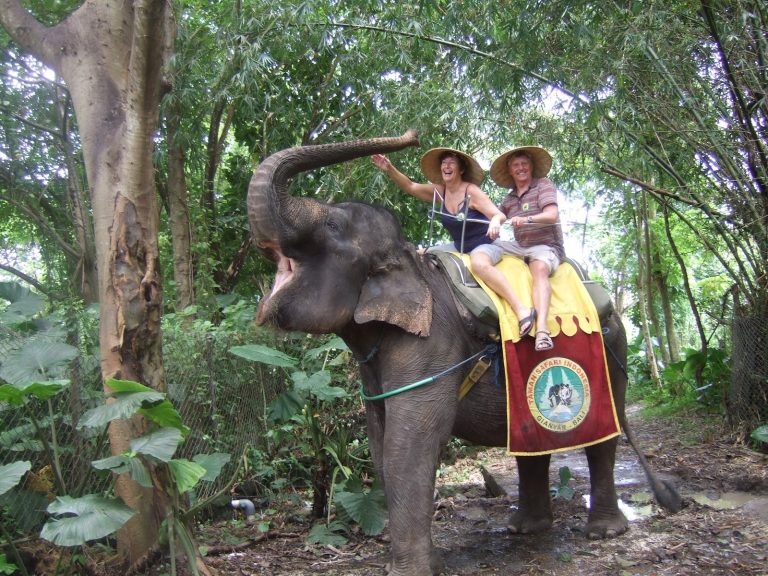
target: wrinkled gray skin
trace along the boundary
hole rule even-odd
[[[288,330],[339,334],[359,361],[366,394],[375,395],[410,384],[450,368],[484,348],[483,331],[455,299],[446,278],[405,239],[393,214],[380,207],[351,202],[330,205],[288,195],[288,182],[296,173],[376,153],[390,152],[418,144],[416,132],[409,131],[399,138],[386,138],[286,149],[267,158],[255,173],[248,191],[248,211],[254,240],[259,249],[278,265],[273,291],[263,299],[256,321]],[[457,401],[457,391],[466,371],[460,370],[425,386],[366,405],[371,450],[378,473],[384,481],[388,505],[392,552],[389,576],[420,576],[439,573],[441,563],[430,536],[436,470],[441,450],[452,435],[486,446],[506,446],[505,392],[484,377],[464,400]],[[613,439],[586,449],[591,479],[591,505],[586,532],[590,538],[612,537],[627,531],[628,522],[618,507],[613,472],[617,440]],[[552,522],[548,472],[550,456],[516,458],[520,475],[520,505],[509,522],[512,533],[532,533],[548,528]],[[608,362],[620,421],[631,442],[624,415],[626,376],[618,363],[626,358],[626,337],[621,321],[614,314],[603,323],[607,327],[606,346],[612,349]],[[679,510],[680,501],[674,489],[658,482],[639,453],[657,499],[666,507]]]

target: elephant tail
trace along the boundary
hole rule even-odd
[[[628,442],[635,452],[648,480],[657,502],[661,506],[666,510],[673,513],[679,512],[682,508],[682,499],[675,486],[668,480],[659,478],[651,467],[642,450],[633,431],[629,425],[626,416],[622,413],[620,416],[620,423]]]

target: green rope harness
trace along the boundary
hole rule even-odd
[[[372,396],[367,396],[361,384],[360,392],[362,399],[369,401],[375,401],[384,399],[422,386],[433,382],[443,376],[455,371],[466,364],[485,354],[492,355],[497,352],[498,345],[494,343],[485,346],[484,349],[459,363],[437,374],[421,380],[384,393]]]

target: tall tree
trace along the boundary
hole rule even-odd
[[[136,380],[157,389],[165,389],[160,342],[160,319],[162,299],[157,242],[158,212],[152,159],[153,139],[158,126],[159,103],[164,90],[163,69],[172,51],[175,27],[170,3],[160,0],[88,0],[59,23],[46,28],[16,0],[0,0],[0,22],[17,44],[55,71],[68,85],[78,123],[88,181],[91,187],[99,286],[101,367],[103,377]],[[141,488],[124,474],[117,480],[117,492],[138,514],[118,533],[119,548],[130,564],[137,562],[156,541],[166,504],[156,491]],[[113,454],[128,450],[130,439],[141,434],[146,423],[140,419],[116,422],[109,428]]]

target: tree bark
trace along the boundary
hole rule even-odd
[[[648,362],[648,366],[651,379],[658,388],[662,387],[656,356],[655,349],[649,328],[650,324],[647,312],[649,308],[647,302],[650,296],[647,292],[647,283],[645,278],[649,272],[645,269],[645,260],[643,256],[643,230],[644,224],[641,205],[634,210],[636,230],[635,239],[635,245],[638,262],[638,268],[637,287],[639,299],[638,303],[640,314],[640,324],[646,348],[646,355]]]
[[[167,185],[169,222],[173,249],[173,261],[174,279],[176,286],[176,294],[175,305],[177,311],[183,310],[194,303],[194,270],[191,250],[192,240],[192,226],[189,209],[188,198],[188,192],[185,175],[185,157],[184,150],[179,141],[180,121],[178,110],[174,107],[170,107],[166,116],[167,124],[168,152],[168,181]]]
[[[81,296],[85,304],[91,304],[98,301],[98,282],[93,231],[88,214],[87,205],[87,196],[78,173],[78,165],[70,142],[69,108],[71,101],[69,94],[59,98],[58,115],[62,125],[61,134],[61,143],[66,160],[68,176],[68,189],[74,234],[80,253],[80,257],[75,266],[74,280],[77,281],[77,291]]]
[[[91,186],[100,308],[100,344],[102,377],[135,380],[162,391],[165,386],[161,354],[160,327],[162,296],[157,247],[158,214],[151,146],[158,126],[159,104],[163,89],[162,71],[173,46],[175,27],[170,3],[160,0],[87,0],[60,24],[47,28],[32,17],[17,0],[0,0],[0,21],[16,43],[58,73],[69,86],[81,136],[87,177]],[[139,560],[156,541],[161,520],[165,515],[166,503],[160,492],[141,488],[125,474],[117,480],[117,494],[138,513],[118,534],[118,548],[130,565]],[[145,431],[146,423],[138,417],[130,421],[115,421],[109,431],[113,454],[128,450],[130,440]]]

